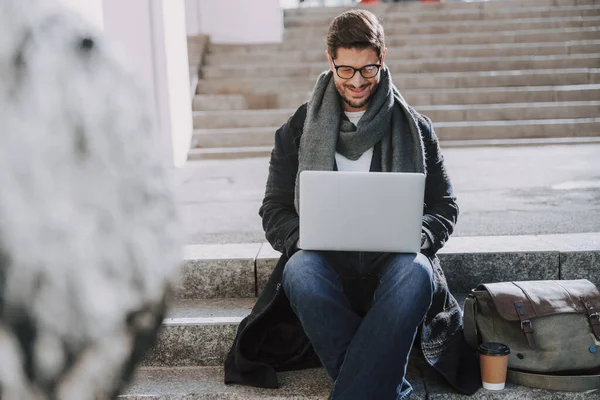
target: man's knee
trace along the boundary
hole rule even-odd
[[[402,281],[417,286],[422,289],[430,289],[432,294],[435,289],[435,280],[432,262],[426,256],[421,253],[416,254],[400,254],[396,255],[391,263],[390,268],[387,272],[390,274],[390,279]]]
[[[430,259],[421,253],[417,253],[414,261],[415,269],[422,277],[426,281],[430,282],[434,282],[434,274],[432,262],[431,263]]]
[[[282,283],[295,280],[302,277],[297,277],[304,272],[302,267],[308,257],[306,251],[300,250],[295,253],[292,256],[287,262],[284,267],[282,281]]]
[[[313,251],[299,250],[289,259],[284,268],[282,279],[282,284],[286,287],[298,287],[306,285],[313,278],[318,274],[324,263],[323,256],[317,252]]]
[[[324,296],[329,291],[338,284],[337,275],[330,266],[322,253],[313,251],[306,251],[300,250],[293,255],[288,261],[284,267],[282,279],[282,287],[289,300],[293,308],[297,307],[301,303],[314,305],[313,301]]]

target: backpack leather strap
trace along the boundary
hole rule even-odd
[[[516,371],[509,369],[507,373],[507,380],[508,382],[524,386],[557,391],[581,392],[600,390],[600,375],[581,375],[563,376],[544,374],[529,373]]]

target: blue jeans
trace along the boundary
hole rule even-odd
[[[417,330],[430,307],[435,286],[432,263],[423,254],[405,254],[350,252],[329,252],[300,250],[291,257],[284,268],[282,286],[312,345],[334,384],[330,399],[382,399],[407,399],[413,389],[405,378],[408,359]]]

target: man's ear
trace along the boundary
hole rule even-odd
[[[387,53],[388,48],[384,48],[382,51],[381,56],[381,62],[382,68],[385,68],[385,57]]]
[[[333,68],[332,58],[327,49],[325,52],[325,54],[329,63],[330,70],[333,72],[334,72],[334,66]]]

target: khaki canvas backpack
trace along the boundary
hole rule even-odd
[[[587,279],[575,280],[561,280],[510,282],[483,284],[472,290],[465,302],[464,315],[464,326],[465,338],[474,349],[482,342],[500,342],[510,346],[508,381],[525,386],[556,390],[575,391],[586,391],[600,388],[600,291]]]

